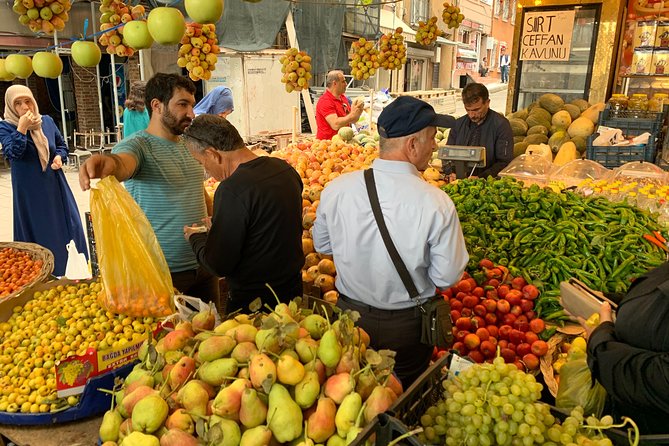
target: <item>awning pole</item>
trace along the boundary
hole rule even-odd
[[[68,138],[68,134],[66,122],[66,117],[64,99],[63,93],[62,72],[58,77],[58,85],[61,114],[62,134],[64,139],[67,145]],[[59,55],[58,46],[58,32],[54,30],[54,41],[55,51],[56,55]]]
[[[98,63],[96,66],[96,83],[98,98],[98,102],[100,122],[100,131],[103,132],[105,131],[104,123],[104,119],[102,99],[101,85],[100,78],[100,67]],[[93,30],[98,29],[95,21],[96,11],[94,2],[91,2],[91,21]],[[97,38],[94,31],[93,36],[93,41],[97,46]],[[86,37],[84,35],[84,40]]]
[[[118,90],[116,76],[115,55],[111,53],[110,57],[111,61],[112,75],[112,79],[114,106],[115,125],[114,132],[117,132],[120,127],[119,103],[118,100]]]

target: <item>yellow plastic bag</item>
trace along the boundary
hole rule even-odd
[[[174,291],[168,265],[150,223],[141,209],[115,177],[110,176],[101,180],[91,191],[90,208],[97,249],[100,272],[105,289],[101,304],[109,311],[135,317],[160,317],[174,313],[173,295]]]
[[[581,354],[570,358],[560,369],[560,378],[556,400],[556,407],[570,411],[577,406],[583,407],[585,416],[593,415],[597,417],[601,417],[604,407],[606,399],[606,391],[602,385],[598,382],[592,383],[591,371],[589,369],[585,355]]]

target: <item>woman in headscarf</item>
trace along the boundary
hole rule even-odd
[[[194,108],[194,112],[196,116],[203,114],[211,114],[218,115],[225,118],[234,111],[232,92],[229,87],[221,86],[216,87],[206,95],[203,98]]]
[[[126,138],[139,131],[146,129],[149,124],[149,117],[145,103],[145,97],[146,83],[142,81],[136,81],[131,83],[129,94],[125,102],[125,108],[123,114],[123,138]]]
[[[55,262],[53,274],[57,276],[64,276],[67,259],[66,245],[73,239],[78,251],[88,255],[85,238],[79,213],[74,197],[62,170],[63,161],[67,159],[68,152],[64,139],[50,116],[40,115],[37,104],[30,89],[22,85],[12,85],[6,91],[5,97],[4,120],[0,122],[0,139],[5,157],[11,162],[11,177],[13,193],[13,224],[15,241],[36,243],[47,248],[53,253]]]

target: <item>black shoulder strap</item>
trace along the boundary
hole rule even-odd
[[[394,244],[388,231],[380,206],[372,168],[365,170],[364,174],[365,182],[372,210],[382,238],[395,267],[411,299],[415,300],[418,305],[418,300],[419,294],[411,277]]]

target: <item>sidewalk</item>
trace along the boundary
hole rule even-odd
[[[13,215],[12,192],[10,168],[0,167],[0,242],[9,242],[13,241]],[[74,196],[83,222],[85,212],[89,212],[89,191],[83,192],[80,187],[78,181],[78,174],[76,170],[72,168],[66,167],[64,171],[66,178]]]

